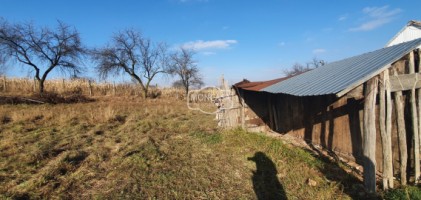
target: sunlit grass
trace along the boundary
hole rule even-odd
[[[341,182],[326,179],[326,170],[333,164],[324,162],[305,150],[285,144],[280,140],[268,137],[260,133],[250,133],[240,129],[228,130],[218,130],[214,116],[191,111],[187,109],[184,101],[167,99],[140,100],[136,99],[108,97],[99,99],[95,102],[88,103],[48,105],[0,105],[0,114],[0,165],[0,197],[25,198],[61,198],[68,197],[80,199],[146,199],[256,199],[256,192],[253,188],[253,173],[256,169],[256,163],[248,159],[260,151],[273,162],[277,170],[276,178],[282,186],[289,199],[347,199],[351,197],[345,193]],[[312,187],[307,183],[308,179],[314,180],[318,185]]]

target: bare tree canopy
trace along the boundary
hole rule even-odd
[[[323,60],[319,60],[318,58],[313,58],[311,61],[307,62],[305,66],[299,63],[296,63],[289,69],[284,70],[283,72],[287,77],[290,76],[295,76],[300,74],[311,70],[317,68],[326,64],[327,63]]]
[[[63,72],[69,72],[76,74],[80,72],[81,68],[81,58],[86,52],[81,43],[80,36],[76,29],[59,21],[57,26],[54,30],[46,27],[42,28],[35,27],[32,23],[21,23],[11,24],[4,20],[0,21],[0,45],[5,53],[11,60],[16,61],[34,70],[35,74],[34,77],[39,83],[39,92],[44,93],[44,82],[51,71],[56,68],[60,69]]]
[[[94,59],[97,63],[97,71],[102,78],[106,78],[110,74],[126,73],[140,85],[142,89],[144,98],[147,97],[150,84],[157,74],[166,72],[166,69],[168,65],[167,46],[163,43],[152,43],[151,40],[143,37],[140,32],[131,29],[127,29],[114,35],[110,43],[105,47],[93,50],[92,54]]]
[[[203,85],[202,77],[200,76],[199,69],[193,59],[194,52],[190,50],[184,48],[180,48],[180,50],[176,52],[171,55],[171,63],[169,71],[170,74],[179,78],[177,85],[182,85],[185,90],[186,96],[188,93],[190,88],[194,86],[199,86]]]

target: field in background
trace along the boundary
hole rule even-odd
[[[61,94],[75,93],[82,94],[89,97],[108,96],[142,96],[141,90],[140,86],[134,83],[111,83],[103,82],[99,83],[88,79],[52,79],[50,80],[46,80],[45,85],[46,91]],[[33,79],[25,78],[9,78],[2,76],[4,77],[0,77],[0,92],[5,95],[27,95],[38,91],[37,83]],[[177,88],[162,88],[154,86],[151,86],[149,94],[152,98],[160,97],[182,99],[184,98],[184,90]]]
[[[162,89],[161,95],[154,99],[142,99],[137,87],[130,84],[96,84],[83,80],[74,81],[48,80],[46,90],[61,94],[78,92],[95,100],[91,102],[68,104],[0,104],[0,198],[32,199],[45,198],[109,199],[253,199],[274,196],[281,198],[285,195],[289,199],[345,199],[366,197],[361,182],[346,171],[346,167],[317,156],[313,153],[259,133],[250,133],[239,129],[231,130],[218,130],[214,116],[188,110],[185,101],[180,98],[184,91],[172,89]],[[0,95],[25,96],[33,92],[33,82],[26,79],[6,79],[6,87],[0,82]],[[93,93],[90,97],[89,87],[93,88]]]

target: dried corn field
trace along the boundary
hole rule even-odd
[[[46,91],[61,94],[77,93],[89,96],[142,96],[142,91],[140,86],[134,83],[120,83],[98,82],[92,80],[86,79],[52,79],[45,82]],[[8,78],[4,76],[0,78],[0,92],[6,95],[26,95],[31,93],[35,93],[38,91],[37,84],[33,79],[25,78]],[[168,98],[172,98],[183,99],[185,95],[183,89],[175,88],[163,88],[154,86],[150,88],[149,96],[153,98],[160,96]]]

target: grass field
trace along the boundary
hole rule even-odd
[[[345,172],[341,166],[316,157],[311,153],[260,133],[249,133],[239,129],[231,130],[218,130],[213,116],[187,110],[185,101],[166,99],[152,99],[144,100],[134,97],[100,97],[95,102],[71,104],[13,105],[0,105],[0,197],[5,198],[26,199],[53,198],[68,199],[72,198],[81,199],[251,199],[272,197],[294,199],[344,199],[364,197],[361,183],[351,175]]]

